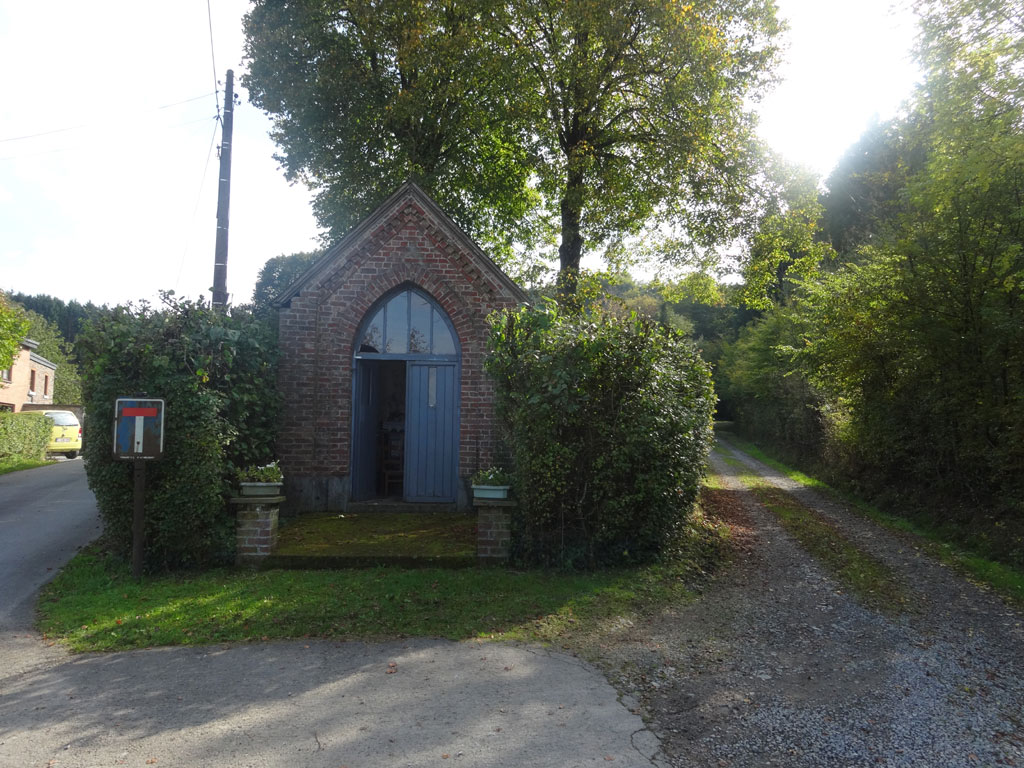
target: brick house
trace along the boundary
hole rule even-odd
[[[53,389],[57,365],[37,354],[38,343],[29,339],[23,339],[11,367],[0,371],[0,410],[19,412],[28,404],[47,405],[53,403]]]
[[[493,385],[483,369],[487,334],[486,317],[493,311],[518,305],[527,298],[519,287],[415,184],[409,181],[314,264],[278,298],[281,359],[278,385],[286,403],[277,449],[285,475],[289,512],[345,510],[350,502],[378,499],[439,503],[466,509],[469,476],[495,462],[496,440]]]

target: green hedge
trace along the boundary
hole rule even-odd
[[[28,459],[44,459],[46,446],[49,442],[52,432],[52,423],[42,413],[20,413],[0,412],[0,458],[18,456]]]
[[[585,567],[648,560],[662,553],[692,513],[711,442],[711,422],[714,400],[709,369],[683,335],[642,317],[616,318],[593,311],[583,315],[565,315],[552,306],[544,309],[523,308],[493,317],[488,369],[496,379],[499,412],[507,428],[515,461],[514,478],[523,519],[517,534],[517,554],[526,561]]]
[[[229,315],[212,311],[206,305],[165,297],[166,308],[156,312],[147,307],[119,307],[96,315],[79,335],[77,347],[83,366],[86,431],[91,435],[84,448],[87,476],[112,543],[126,558],[130,551],[133,498],[132,462],[112,459],[112,425],[116,397],[142,393],[166,400],[163,459],[147,464],[146,503],[146,563],[149,571],[208,566],[232,559],[234,519],[227,503],[236,469],[253,464],[263,464],[272,459],[279,399],[275,386],[277,347],[272,324],[235,307]]]

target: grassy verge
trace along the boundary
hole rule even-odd
[[[0,458],[0,475],[6,474],[12,472],[40,467],[55,463],[53,460],[40,459],[29,459],[18,456],[9,456]]]
[[[814,489],[857,510],[866,517],[892,530],[909,533],[919,538],[927,551],[942,562],[956,569],[980,585],[987,586],[1020,606],[1024,606],[1024,571],[991,559],[951,541],[940,526],[912,520],[883,511],[863,500],[838,490],[819,480],[791,468],[767,454],[756,445],[730,435],[729,441],[753,457],[781,472],[791,479],[806,487]]]
[[[783,527],[811,554],[817,559],[863,604],[886,613],[899,613],[909,606],[909,597],[895,573],[875,558],[862,551],[844,536],[825,518],[797,501],[794,497],[746,470],[745,466],[726,451],[720,451],[720,455],[729,465],[741,470],[739,478],[755,495],[761,503],[778,517]]]
[[[720,550],[721,531],[701,521],[688,528],[673,556],[655,566],[591,573],[545,571],[408,569],[388,568],[328,571],[276,571],[248,572],[225,569],[202,573],[148,578],[137,584],[131,580],[127,566],[111,559],[98,546],[77,556],[44,590],[40,602],[40,629],[49,638],[65,642],[73,651],[109,651],[164,645],[183,645],[309,637],[363,640],[413,636],[435,636],[461,640],[475,637],[568,643],[573,635],[597,632],[607,619],[689,598],[688,583],[714,564]]]

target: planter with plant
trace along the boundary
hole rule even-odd
[[[241,496],[277,496],[281,495],[283,484],[283,475],[276,461],[266,465],[248,467],[238,471],[237,476]]]
[[[498,467],[490,467],[478,471],[472,476],[471,481],[474,498],[479,499],[507,499],[512,480],[511,475],[506,471]]]

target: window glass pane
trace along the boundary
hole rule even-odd
[[[408,352],[409,323],[408,313],[409,292],[402,292],[388,301],[386,307],[385,352],[395,354],[404,354]]]
[[[447,355],[456,353],[455,343],[450,330],[444,319],[436,309],[432,313],[433,321],[433,354]]]
[[[359,352],[369,352],[378,353],[382,351],[383,333],[383,324],[384,310],[383,306],[375,315],[367,327],[359,348]]]
[[[425,298],[414,292],[411,295],[410,327],[409,338],[409,351],[413,353],[430,353],[431,315],[431,306]]]
[[[59,426],[79,426],[79,422],[73,413],[64,411],[54,411],[50,412],[46,412],[44,415],[53,422],[54,425]]]

